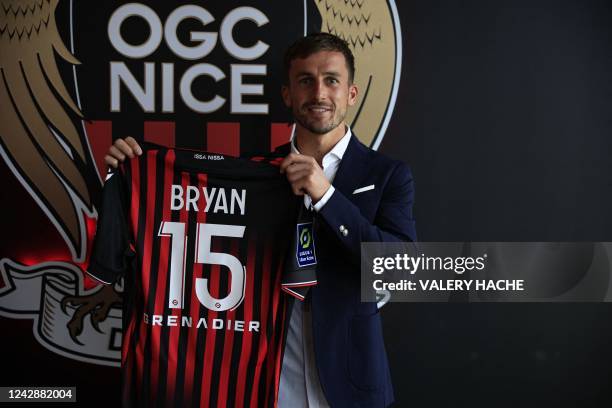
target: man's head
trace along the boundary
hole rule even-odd
[[[315,33],[299,39],[289,47],[285,54],[284,60],[285,76],[285,84],[282,89],[282,95],[286,105],[291,108],[297,124],[315,134],[325,134],[338,127],[345,120],[347,107],[355,104],[357,95],[357,88],[353,83],[355,69],[353,55],[345,41],[336,36],[326,33]]]
[[[349,83],[352,84],[354,79],[355,69],[354,57],[346,41],[335,35],[321,32],[322,33],[313,33],[299,39],[289,46],[284,55],[284,81],[285,85],[289,85],[289,73],[292,61],[299,58],[304,59],[315,53],[322,51],[335,51],[343,54],[348,72],[349,76]]]

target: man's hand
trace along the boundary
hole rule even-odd
[[[285,173],[295,195],[301,195],[307,194],[311,197],[313,204],[317,203],[323,196],[331,186],[322,169],[313,157],[294,153],[290,153],[282,162],[280,168],[281,173]]]
[[[143,153],[141,148],[135,139],[131,137],[128,137],[124,139],[119,139],[115,140],[114,144],[110,147],[107,154],[104,158],[106,164],[114,168],[118,167],[119,163],[124,161],[126,157],[133,158],[137,155],[141,155]]]

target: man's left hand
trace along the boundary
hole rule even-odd
[[[295,195],[301,195],[307,194],[311,197],[313,204],[317,203],[323,196],[331,186],[322,169],[313,157],[305,155],[290,153],[283,161],[280,166],[281,173],[285,173]]]

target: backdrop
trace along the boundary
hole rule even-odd
[[[607,157],[612,150],[611,131],[612,7],[607,1],[452,1],[312,0],[279,2],[229,1],[218,4],[187,2],[22,1],[1,1],[0,22],[0,144],[3,199],[0,274],[0,314],[3,354],[1,385],[76,385],[79,402],[119,404],[120,308],[112,306],[83,271],[97,213],[95,209],[105,171],[102,158],[114,138],[129,136],[165,144],[235,154],[270,150],[288,139],[290,117],[280,100],[281,56],[286,45],[306,32],[329,31],[348,39],[356,57],[360,103],[350,112],[349,121],[363,142],[411,165],[415,177],[417,230],[421,241],[612,241],[612,168]],[[391,304],[383,308],[384,329],[398,406],[604,406],[612,402],[608,387],[611,358],[610,304]],[[91,313],[97,307],[110,307],[106,320],[92,323]]]

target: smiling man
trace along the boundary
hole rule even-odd
[[[360,242],[412,241],[416,239],[412,208],[414,192],[410,169],[403,163],[392,160],[360,143],[345,121],[348,108],[356,103],[359,88],[353,82],[355,70],[353,56],[346,42],[330,33],[316,33],[297,40],[287,51],[284,58],[285,84],[282,88],[283,101],[291,109],[295,122],[291,142],[276,150],[286,156],[280,167],[285,174],[294,193],[304,197],[304,205],[314,211],[314,232],[318,262],[316,269],[318,283],[310,289],[304,301],[293,301],[280,380],[278,407],[356,406],[383,407],[393,403],[393,393],[379,314],[375,303],[360,302]],[[108,165],[117,166],[118,162],[142,152],[133,138],[116,141],[106,158]]]

